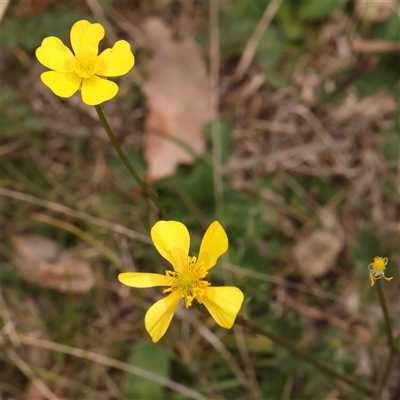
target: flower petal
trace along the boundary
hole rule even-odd
[[[85,104],[94,106],[102,103],[115,97],[118,91],[118,85],[113,82],[103,78],[99,78],[98,76],[94,76],[87,79],[83,79],[82,86],[82,99]]]
[[[190,242],[190,238],[189,233],[185,225],[176,221],[160,221],[155,224],[151,230],[151,236],[155,246],[158,251],[165,259],[171,263],[175,271],[182,272],[188,263],[188,257]]]
[[[97,72],[98,76],[99,75],[110,77],[120,76],[125,74],[133,67],[135,60],[133,53],[131,51],[129,43],[123,40],[120,40],[114,44],[113,48],[104,50],[98,57],[101,66]]]
[[[170,279],[165,275],[151,273],[129,272],[127,273],[122,273],[118,275],[118,280],[122,283],[128,286],[138,288],[143,288],[159,286],[169,286]]]
[[[372,275],[370,275],[371,287],[374,286],[374,277],[373,279]]]
[[[82,79],[73,73],[65,73],[53,71],[48,71],[41,74],[41,78],[42,82],[52,90],[54,94],[61,97],[66,98],[70,97],[79,89]]]
[[[70,49],[66,46],[63,43],[59,38],[55,37],[46,37],[42,42],[41,46],[36,49],[36,56],[39,62],[48,68],[58,72],[71,72],[69,67],[74,58],[74,56]]]
[[[198,260],[196,266],[199,270],[204,265],[207,271],[216,264],[218,258],[227,251],[228,247],[228,238],[225,231],[218,221],[214,221],[208,228],[202,240],[200,248]]]
[[[173,316],[177,306],[182,297],[179,292],[175,292],[160,300],[150,307],[145,316],[145,326],[147,331],[151,337],[154,343],[158,342],[165,333],[168,328]]]
[[[80,20],[73,25],[71,29],[70,36],[71,44],[74,51],[75,55],[82,51],[86,51],[96,55],[98,54],[98,45],[100,41],[104,38],[105,31],[102,25],[98,23],[91,24],[88,20]]]
[[[205,294],[201,301],[203,303],[217,323],[221,326],[228,329],[231,328],[243,302],[244,296],[241,290],[235,287],[207,287],[205,290]]]

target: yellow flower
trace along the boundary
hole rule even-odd
[[[158,221],[151,230],[151,236],[157,250],[173,267],[173,271],[167,270],[164,275],[151,273],[142,273],[132,272],[119,274],[118,278],[121,283],[131,287],[142,288],[160,286],[169,286],[163,293],[170,293],[150,307],[145,316],[145,327],[153,342],[157,342],[166,332],[180,300],[184,299],[186,308],[192,305],[194,299],[205,306],[218,324],[225,328],[231,328],[243,302],[244,295],[237,287],[211,287],[209,282],[204,279],[209,271],[216,263],[218,258],[228,250],[228,239],[224,230],[218,221],[214,221],[208,228],[202,240],[198,259],[189,256],[190,237],[187,228],[182,223],[174,221]]]
[[[88,105],[97,105],[114,97],[118,91],[117,83],[110,81],[105,77],[114,77],[126,74],[134,66],[134,57],[131,51],[129,43],[123,40],[117,41],[111,49],[107,49],[98,55],[98,46],[105,33],[103,26],[98,23],[92,24],[84,19],[75,23],[71,29],[70,36],[72,48],[75,54],[59,39],[53,36],[45,38],[40,46],[36,51],[36,56],[40,63],[52,70],[41,74],[41,80],[57,95],[64,98],[72,97],[80,88],[83,102]]]
[[[383,277],[385,280],[389,281],[393,279],[393,277],[389,278],[386,278],[384,272],[386,268],[386,266],[388,262],[388,258],[387,257],[381,258],[383,257],[374,257],[373,261],[368,267],[370,271],[370,274],[371,286],[374,286],[374,281]]]

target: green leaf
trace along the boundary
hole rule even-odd
[[[277,17],[281,25],[284,35],[291,40],[299,39],[303,35],[305,26],[301,22],[299,19],[295,9],[288,1],[282,3],[278,11]]]
[[[25,120],[24,124],[27,130],[30,131],[35,132],[39,132],[43,131],[46,125],[46,124],[45,120],[37,117],[30,117]]]
[[[257,54],[256,58],[261,65],[266,68],[275,68],[278,64],[280,60],[284,50],[285,45],[284,38],[281,32],[276,27],[270,26],[264,34],[261,39],[257,49]]]
[[[308,21],[320,20],[326,17],[330,14],[344,2],[341,0],[302,0],[300,4],[298,14],[300,19]]]
[[[132,188],[138,186],[136,180],[134,179],[125,165],[118,155],[110,157],[109,164],[113,173],[117,178],[122,187],[127,189]],[[146,166],[142,156],[140,153],[136,152],[137,153],[125,153],[128,160],[138,173],[146,170]]]
[[[219,129],[220,134],[221,146],[221,160],[224,165],[232,153],[232,145],[231,130],[229,125],[227,121],[223,120],[215,121],[208,124],[205,129],[205,132],[212,141],[212,132],[213,126],[219,123],[219,127],[218,125],[215,129]]]
[[[373,26],[371,34],[371,38],[392,41],[398,41],[400,36],[400,30],[399,17],[394,11],[391,16],[388,20]]]
[[[211,166],[202,160],[198,160],[194,166],[190,169],[190,173],[183,176],[178,174],[177,180],[181,187],[192,199],[196,205],[203,208],[203,210],[212,207],[214,204],[214,194],[213,171]],[[180,172],[185,168],[180,167]]]
[[[355,83],[356,88],[359,90],[362,96],[366,96],[373,95],[380,91],[392,89],[398,81],[398,66],[400,62],[400,55],[393,53],[391,54],[383,54],[380,58],[378,64],[368,71],[359,79]]]
[[[69,46],[69,33],[72,26],[77,20],[81,19],[80,13],[75,9],[63,6],[55,7],[50,11],[28,19],[14,18],[10,17],[5,19],[2,26],[2,42],[10,48],[21,47],[31,50],[36,49],[41,43],[44,38],[48,36],[56,36],[62,40],[65,45]]]
[[[165,378],[169,377],[170,371],[169,355],[166,349],[159,343],[152,343],[147,340],[143,340],[133,351],[128,358],[128,364],[144,369]],[[164,386],[158,383],[139,376],[129,374],[126,378],[128,382],[125,394],[127,399],[145,400],[149,399],[160,399],[164,398]]]

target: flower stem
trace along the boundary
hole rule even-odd
[[[94,105],[95,108],[100,120],[110,139],[113,145],[119,156],[133,177],[139,185],[150,200],[155,204],[165,220],[169,218],[165,210],[157,196],[153,192],[150,188],[148,184],[141,178],[127,158],[117,141],[101,109],[100,105]]]
[[[382,281],[377,279],[376,285],[379,301],[383,312],[385,323],[386,332],[388,344],[390,351],[382,377],[376,393],[376,398],[380,398],[382,392],[384,388],[389,377],[392,366],[395,356],[398,351],[397,347],[394,340],[392,326],[387,306],[382,287]]]
[[[387,305],[385,299],[383,292],[382,286],[382,282],[381,280],[377,280],[376,282],[376,286],[378,294],[379,301],[383,312],[385,323],[386,333],[387,335],[388,345],[391,351],[391,352],[396,353],[397,351],[392,332],[392,327],[390,318]]]
[[[373,393],[371,389],[366,387],[345,375],[335,370],[329,366],[317,360],[313,357],[299,349],[272,333],[253,323],[248,319],[240,315],[236,319],[236,323],[248,328],[254,332],[265,336],[278,345],[284,348],[296,357],[312,365],[316,369],[335,379],[341,380],[369,397],[371,397]]]

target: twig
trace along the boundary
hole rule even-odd
[[[358,38],[353,40],[352,44],[352,48],[354,52],[369,54],[373,53],[400,52],[400,42],[387,41],[383,40],[365,40]]]
[[[178,309],[176,312],[177,315],[183,319],[188,320],[193,324],[201,335],[219,352],[221,356],[227,363],[229,367],[235,375],[237,379],[244,387],[248,386],[246,377],[238,364],[233,356],[218,337],[209,329],[199,322],[199,320],[193,317],[188,313],[183,310]],[[196,307],[200,312],[204,313],[204,307]]]
[[[272,0],[268,5],[265,10],[261,18],[252,35],[248,41],[242,55],[234,74],[234,80],[237,81],[243,78],[254,58],[256,51],[258,45],[263,35],[267,29],[279,8],[281,4],[282,0]]]
[[[337,144],[328,132],[327,132],[322,124],[312,111],[308,108],[300,104],[296,104],[293,108],[293,112],[301,117],[310,124],[314,131],[318,136],[327,149],[331,149],[337,163],[339,171],[344,171],[349,169],[347,160],[344,154],[340,148],[333,147]]]
[[[280,277],[271,275],[246,268],[241,267],[234,264],[222,261],[218,265],[222,268],[237,274],[260,280],[265,282],[272,283],[297,290],[306,293],[312,294],[319,297],[329,299],[338,303],[343,302],[343,297],[325,291],[321,289],[312,287],[312,286],[294,282],[287,281]]]
[[[91,235],[85,232],[76,226],[64,221],[56,219],[46,215],[42,214],[33,214],[33,218],[37,220],[59,228],[67,231],[77,236],[88,243],[94,247],[112,262],[119,270],[123,272],[127,271],[126,267],[116,253],[115,253],[109,248],[100,241]]]
[[[0,188],[0,196],[5,196],[39,206],[59,213],[83,220],[92,224],[112,231],[130,238],[147,244],[151,244],[153,243],[150,237],[117,224],[98,218],[92,216],[83,212],[74,210],[63,205],[46,200],[7,188]]]
[[[15,348],[17,347],[21,344],[18,336],[15,329],[15,325],[10,314],[2,293],[0,290],[0,298],[1,304],[0,311],[0,315],[3,320],[4,324],[2,330],[10,339]]]
[[[7,351],[7,355],[10,359],[20,370],[37,388],[48,400],[59,400],[59,397],[50,390],[41,379],[38,378],[33,371],[25,361],[20,358],[14,350],[11,349]]]
[[[19,336],[21,341],[24,345],[38,347],[66,354],[88,360],[114,368],[118,369],[131,374],[136,375],[169,388],[190,398],[197,400],[205,400],[207,398],[200,393],[183,385],[149,371],[143,369],[111,358],[88,350],[84,350],[66,345],[60,344],[45,340],[31,337],[20,334]],[[54,396],[51,400],[55,400]]]
[[[294,356],[312,365],[316,370],[320,371],[330,377],[344,382],[371,398],[373,392],[371,389],[366,387],[354,380],[330,367],[330,366],[319,361],[307,353],[306,353],[272,333],[253,323],[248,319],[240,315],[238,315],[236,319],[236,323],[248,328],[253,332],[265,336],[278,345],[284,348]]]
[[[110,42],[114,43],[118,40],[118,36],[116,34],[114,30],[108,21],[103,9],[98,0],[85,0],[85,2],[88,7],[92,13],[93,15],[97,20],[99,22],[104,26],[106,31],[107,31],[107,36],[111,39]]]
[[[213,176],[216,213],[217,219],[223,222],[224,218],[224,201],[221,156],[222,152],[221,135],[221,126],[219,118],[219,87],[220,53],[219,11],[220,3],[217,1],[212,1],[209,3],[210,7],[210,71],[212,86],[211,90],[212,94],[212,102],[216,109],[216,120],[211,124],[212,146]]]
[[[242,326],[236,325],[234,329],[235,336],[238,347],[239,352],[243,361],[245,368],[245,372],[248,379],[248,383],[254,399],[262,399],[263,397],[257,378],[250,352],[246,343],[244,332]]]

